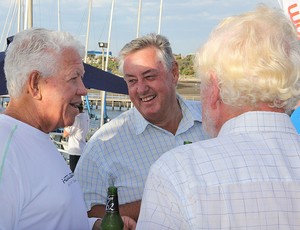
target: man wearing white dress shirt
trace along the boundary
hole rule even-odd
[[[224,19],[211,34],[209,39],[197,53],[195,59],[195,68],[201,80],[201,87],[203,126],[213,138],[176,148],[166,153],[152,165],[148,175],[143,196],[137,229],[277,229],[300,229],[300,138],[292,124],[288,115],[300,97],[300,48],[296,29],[281,11],[260,6],[255,11]]]
[[[179,77],[178,64],[174,58],[170,43],[166,37],[156,34],[149,34],[133,40],[128,43],[121,49],[119,57],[119,69],[124,75],[124,79],[127,83],[129,95],[134,107],[101,127],[88,142],[84,151],[76,167],[75,174],[83,189],[85,201],[89,211],[89,216],[103,217],[105,210],[107,187],[112,184],[118,187],[118,194],[121,214],[137,220],[139,213],[142,195],[149,168],[163,153],[173,148],[184,144],[184,140],[193,142],[208,138],[202,128],[201,107],[199,101],[195,102],[186,101],[175,91]]]

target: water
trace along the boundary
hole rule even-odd
[[[99,129],[101,120],[100,118],[101,116],[101,109],[99,109],[91,108],[91,114],[92,116],[90,120],[90,131],[88,135],[88,139],[90,138],[93,133]],[[113,110],[112,109],[110,106],[106,106],[106,110],[108,118],[111,120],[115,118],[125,111],[127,111],[127,109],[125,108],[120,109],[122,110],[117,109]],[[89,111],[85,110],[86,113],[89,113],[87,112]]]

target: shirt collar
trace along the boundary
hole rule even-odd
[[[288,132],[297,134],[296,130],[293,125],[288,115],[284,113],[273,112],[263,111],[250,111],[252,112],[247,112],[229,120],[225,122],[220,131],[218,136],[226,135],[235,133],[248,132]]]
[[[178,128],[177,133],[181,133],[186,131],[186,130],[192,126],[193,126],[195,121],[202,122],[201,106],[199,105],[195,106],[189,106],[187,101],[183,99],[183,97],[178,94],[177,93],[176,97],[180,105],[183,115],[183,117],[180,123]],[[150,126],[164,131],[164,130],[157,126],[147,121],[138,110],[134,107],[133,110],[135,121],[135,125],[136,135],[138,135],[145,131],[148,126]],[[189,103],[201,103],[198,101],[192,101]]]

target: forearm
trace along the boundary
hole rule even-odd
[[[141,200],[137,201],[121,205],[119,207],[120,212],[121,216],[128,216],[137,221],[139,214],[140,210]],[[94,205],[88,213],[88,216],[91,217],[96,217],[101,218],[104,216],[105,212],[105,205]]]
[[[103,217],[105,213],[105,205],[95,205],[90,209],[92,210],[88,211],[88,216],[91,217],[103,218]]]

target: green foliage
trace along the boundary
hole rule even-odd
[[[192,78],[196,75],[195,74],[193,67],[193,55],[188,55],[184,57],[183,57],[180,55],[176,55],[175,58],[178,63],[179,67],[179,72],[181,77],[182,76]]]

